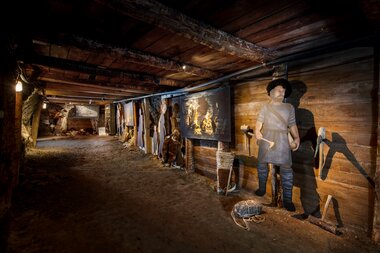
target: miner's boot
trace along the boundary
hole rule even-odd
[[[265,195],[266,191],[266,186],[268,174],[267,164],[263,163],[259,163],[258,166],[258,173],[259,187],[255,192],[255,193],[257,196],[261,196]]]
[[[295,211],[295,207],[292,201],[292,197],[293,179],[293,172],[291,168],[281,168],[280,171],[281,177],[281,181],[283,192],[283,205],[286,210],[293,212]]]

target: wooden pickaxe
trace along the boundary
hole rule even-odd
[[[324,127],[320,127],[318,130],[318,134],[317,141],[315,149],[314,158],[316,158],[318,151],[319,153],[319,175],[320,177],[324,166],[325,161],[324,160],[324,141],[326,137],[326,131]]]

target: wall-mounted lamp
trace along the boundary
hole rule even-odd
[[[43,102],[43,104],[42,108],[45,109],[47,108],[47,106],[46,102]]]
[[[186,69],[186,65],[182,65],[182,69],[185,70]]]
[[[19,80],[18,80],[15,87],[16,92],[22,92],[23,88],[22,82]]]

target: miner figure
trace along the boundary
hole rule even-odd
[[[289,211],[295,211],[295,207],[292,200],[293,176],[291,150],[296,151],[300,144],[300,140],[295,117],[295,109],[290,103],[284,103],[284,98],[288,97],[292,91],[290,83],[284,78],[272,80],[267,86],[267,92],[270,97],[270,102],[264,105],[260,111],[256,122],[255,135],[258,140],[259,145],[258,162],[258,171],[259,187],[255,194],[262,197],[266,192],[266,184],[268,176],[268,163],[280,168],[282,191],[283,195],[282,198],[284,208]],[[275,143],[273,146],[269,146],[269,143],[262,140],[262,137]],[[293,142],[289,144],[288,135],[288,130],[293,138]]]

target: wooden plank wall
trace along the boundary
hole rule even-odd
[[[194,168],[196,172],[200,174],[216,180],[216,157],[217,145],[217,141],[201,140],[193,140],[193,154]]]
[[[301,145],[298,151],[293,153],[293,168],[295,172],[294,193],[293,199],[297,207],[297,212],[311,212],[324,205],[328,194],[333,195],[334,208],[330,208],[327,218],[343,226],[351,226],[371,232],[374,209],[374,193],[373,180],[376,168],[377,145],[378,106],[377,91],[374,72],[374,48],[357,48],[340,52],[291,63],[288,64],[289,78],[294,90],[288,102],[295,106],[297,121],[301,137]],[[240,126],[244,124],[253,128],[260,108],[268,99],[266,92],[266,86],[270,78],[233,85],[233,101],[234,143],[232,143],[233,149],[240,159],[241,167],[241,180],[243,188],[253,192],[257,187],[257,174],[256,169],[258,148],[255,141],[251,139],[249,143],[249,149],[245,147],[244,136],[240,130]],[[216,167],[215,160],[216,147],[205,147],[200,143],[194,147],[195,169],[208,176],[215,176]],[[324,152],[325,164],[323,168],[318,168],[318,160],[314,160],[314,150],[318,127],[326,127],[327,138]]]
[[[375,177],[375,185],[376,183],[375,194],[374,216],[373,227],[373,231],[372,238],[376,243],[380,243],[380,201],[378,197],[380,190],[380,137],[379,139],[380,133],[380,125],[378,121],[377,132],[377,159]],[[378,47],[375,50],[374,74],[375,86],[377,88],[377,92],[375,89],[374,96],[377,96],[378,110],[378,118],[379,120],[380,112],[379,102],[380,100],[380,88],[379,90],[380,82],[380,51]]]
[[[370,230],[373,217],[374,190],[373,179],[376,166],[377,132],[377,101],[373,97],[374,85],[373,48],[359,48],[342,52],[325,57],[321,57],[308,64],[301,62],[290,72],[289,79],[296,82],[295,88],[306,88],[300,100],[296,116],[303,142],[299,152],[294,152],[294,169],[296,173],[295,190],[295,198],[299,200],[305,210],[312,210],[315,204],[324,204],[328,194],[334,195],[334,209],[330,209],[329,218],[341,225],[351,225],[365,229]],[[325,127],[327,135],[325,158],[326,162],[322,169],[313,164],[311,138],[319,127]]]

